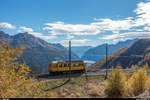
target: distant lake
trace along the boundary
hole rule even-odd
[[[87,67],[88,67],[92,64],[96,63],[96,61],[86,60],[83,61],[87,63]]]

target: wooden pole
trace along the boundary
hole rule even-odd
[[[71,80],[71,41],[69,41],[69,80]]]
[[[108,46],[106,42],[106,70],[105,68],[106,72],[105,80],[106,80],[108,75],[108,65],[107,58]]]

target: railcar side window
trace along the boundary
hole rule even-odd
[[[62,64],[60,64],[59,67],[62,67]]]
[[[73,65],[76,67],[78,67],[80,65],[77,63]]]
[[[82,63],[80,63],[80,66],[84,66],[84,64]]]
[[[67,64],[64,64],[64,67],[67,67]]]

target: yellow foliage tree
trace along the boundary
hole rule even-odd
[[[137,71],[139,72],[134,72],[130,79],[128,81],[128,85],[131,90],[134,94],[136,96],[143,92],[147,89],[149,84],[148,85],[149,79],[149,77],[148,76],[145,68],[141,68]]]
[[[126,76],[123,72],[121,67],[117,67],[116,69],[112,69],[112,71],[109,75],[108,77],[108,81],[106,85],[105,92],[108,96],[109,97],[123,97],[125,93],[126,89],[125,90],[126,84]]]
[[[149,66],[147,62],[144,66],[141,67],[145,68],[146,72],[147,71],[149,70]]]
[[[132,70],[136,70],[136,72],[139,68],[140,67],[136,65],[132,65],[130,69]]]
[[[15,49],[10,46],[5,44],[1,44],[0,47],[0,98],[27,98],[44,97],[53,97],[57,96],[50,92],[45,92],[43,89],[45,83],[43,82],[39,82],[35,79],[27,76],[30,70],[29,67],[24,64],[21,64],[17,62],[18,57],[20,56],[23,50],[23,47],[20,47]]]

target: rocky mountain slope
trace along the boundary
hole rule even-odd
[[[68,50],[60,44],[54,44],[48,43],[45,41],[39,38],[33,36],[33,35],[26,33],[20,33],[13,36],[10,36],[1,31],[0,34],[0,40],[1,44],[2,42],[4,43],[8,43],[14,47],[23,46],[25,47],[25,49],[20,59],[21,61],[24,60],[26,61],[27,65],[37,67],[35,66],[40,67],[42,67],[47,69],[48,65],[48,62],[55,60],[56,58],[63,59],[68,59]],[[78,56],[73,53],[72,52],[72,57],[74,58],[78,58]]]
[[[129,67],[131,67],[131,65],[139,65],[139,66],[143,65],[147,63],[150,64],[150,39],[142,39],[138,40],[132,45],[121,49],[113,53],[109,56],[108,57],[108,65],[110,69],[113,65],[115,67],[116,65],[120,65],[124,68]],[[106,64],[106,60],[104,59],[101,60],[91,66],[91,70],[93,67],[94,69],[105,68]]]

